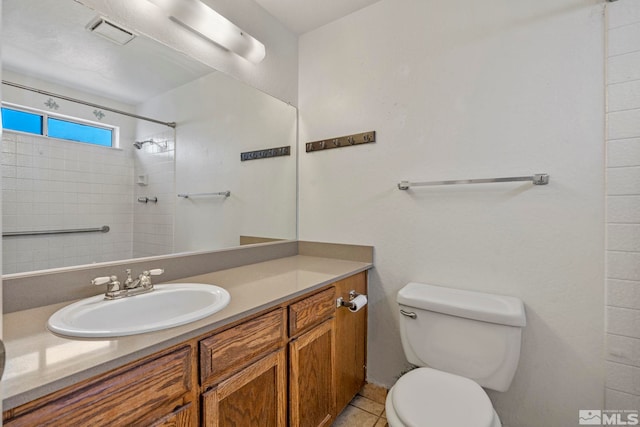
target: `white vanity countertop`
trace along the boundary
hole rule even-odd
[[[49,316],[70,302],[46,306],[3,315],[4,339],[7,351],[5,371],[1,382],[4,411],[10,409],[68,386],[108,371],[171,346],[196,337],[227,324],[359,272],[373,268],[371,263],[340,260],[298,255],[181,279],[174,282],[191,282],[215,284],[228,290],[231,296],[230,304],[221,311],[201,320],[185,325],[160,331],[112,339],[74,339],[57,336],[47,330],[46,325]]]

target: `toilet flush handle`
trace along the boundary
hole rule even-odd
[[[401,308],[400,313],[403,315],[410,318],[415,319],[417,318],[417,314],[413,312],[409,312],[402,309]]]

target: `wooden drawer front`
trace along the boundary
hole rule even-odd
[[[286,311],[281,308],[217,334],[200,342],[201,380],[203,384],[221,379],[237,371],[261,357],[285,345],[286,341]]]
[[[292,337],[306,329],[330,317],[335,311],[335,287],[331,288],[311,296],[289,306],[289,335]]]
[[[13,412],[14,418],[6,422],[4,426],[40,426],[44,425],[75,426],[119,426],[148,425],[172,412],[174,408],[185,404],[184,397],[191,388],[191,347],[185,347],[167,355],[120,370],[111,375],[99,377],[82,386],[75,386],[72,390],[67,389],[26,405],[24,414],[19,407]]]
[[[190,403],[178,409],[161,419],[152,423],[150,427],[196,427],[197,421],[196,406]]]

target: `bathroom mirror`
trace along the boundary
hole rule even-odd
[[[99,21],[95,12],[72,0],[4,0],[2,18],[2,107],[44,123],[42,132],[53,130],[52,123],[67,122],[113,131],[113,147],[84,143],[22,131],[2,129],[2,192],[3,234],[15,234],[3,237],[3,274],[7,274],[174,253],[220,249],[249,243],[296,238],[296,108],[126,28],[113,28],[112,24],[90,31]],[[241,153],[289,146],[289,155],[241,161]],[[157,123],[111,111],[116,110],[162,122]],[[118,45],[109,38],[123,42],[128,36],[121,31],[130,32],[134,39]],[[176,122],[175,129],[162,123]],[[65,233],[33,234],[52,231]]]

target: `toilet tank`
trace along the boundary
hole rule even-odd
[[[399,291],[397,297],[401,312],[400,319],[401,338],[405,354],[409,362],[420,367],[425,366],[469,378],[486,388],[498,391],[505,391],[509,388],[518,364],[520,353],[522,328],[527,324],[523,304],[519,298],[449,288],[413,282],[408,284]]]

